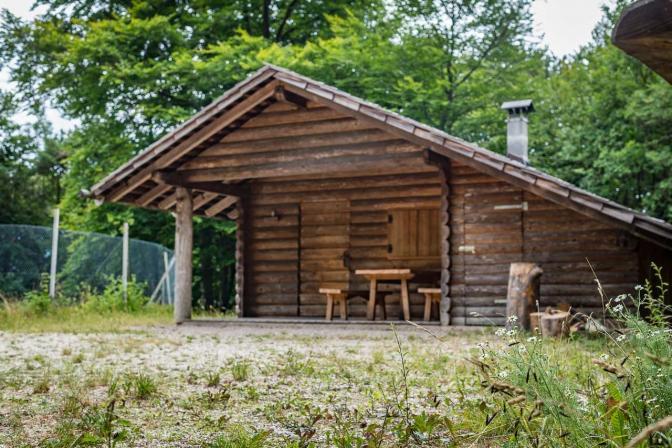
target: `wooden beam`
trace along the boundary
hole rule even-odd
[[[310,122],[275,125],[253,128],[241,128],[229,134],[222,138],[221,142],[225,143],[232,142],[242,142],[255,141],[280,137],[299,137],[312,135],[342,132],[360,131],[374,128],[369,122],[363,122],[352,117],[343,117],[330,120]]]
[[[205,216],[212,217],[217,215],[231,206],[235,204],[238,198],[233,196],[227,196],[205,210]]]
[[[196,211],[200,209],[219,195],[216,193],[208,192],[204,192],[194,198],[193,202],[193,206],[192,211]]]
[[[113,202],[118,201],[139,186],[151,178],[153,172],[170,165],[201,144],[205,142],[223,129],[237,120],[264,101],[273,95],[279,82],[274,80],[237,104],[219,118],[214,120],[182,141],[172,149],[132,177],[122,185],[107,195],[106,199]]]
[[[158,207],[163,210],[166,210],[172,208],[175,204],[177,200],[177,196],[176,193],[172,193],[172,194],[165,198],[161,201],[159,202]]]
[[[145,207],[151,203],[157,198],[170,190],[173,186],[164,184],[159,184],[139,197],[135,202],[138,206]]]
[[[254,128],[275,125],[310,122],[315,121],[321,121],[335,119],[344,117],[344,115],[327,107],[319,107],[321,108],[303,110],[299,109],[293,111],[271,112],[266,109],[258,115],[242,124],[240,128]]]
[[[336,157],[318,160],[304,160],[300,162],[274,163],[245,167],[215,168],[180,172],[183,177],[183,181],[189,183],[215,181],[231,181],[255,178],[276,177],[319,173],[323,173],[327,170],[344,171],[369,170],[371,175],[384,172],[386,168],[416,168],[420,165],[424,165],[421,151],[395,154]]]
[[[152,175],[152,180],[159,183],[175,186],[180,186],[204,192],[214,193],[223,195],[239,197],[247,193],[247,188],[239,185],[229,185],[217,181],[195,182],[186,181],[184,176],[180,172],[158,171]]]
[[[308,101],[303,97],[294,93],[285,91],[281,84],[276,88],[274,96],[277,101],[291,104],[297,106],[301,109],[307,109],[307,105]]]
[[[306,160],[324,159],[341,156],[370,155],[380,155],[396,153],[418,152],[420,147],[404,140],[393,140],[380,142],[345,145],[336,145],[329,147],[324,147],[296,149],[263,153],[210,157],[202,155],[182,165],[179,171],[185,171],[197,169],[260,165],[270,163],[299,162]]]
[[[213,145],[202,152],[198,156],[227,156],[239,154],[245,155],[254,153],[322,147],[328,147],[334,145],[343,145],[361,143],[368,143],[393,140],[398,137],[393,136],[378,129],[370,129],[366,130],[349,132],[339,132],[298,137],[288,137],[277,135],[268,139],[252,141],[246,141],[231,143],[218,143]]]
[[[192,259],[193,243],[192,194],[189,189],[179,186],[176,190],[176,224],[175,247],[175,289],[174,318],[176,323],[179,324],[191,319],[192,301]]]

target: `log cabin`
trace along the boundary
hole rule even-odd
[[[649,274],[651,260],[671,270],[672,225],[590,193],[529,166],[527,161],[526,118],[531,102],[505,103],[513,136],[509,155],[500,155],[283,68],[267,64],[96,184],[90,192],[96,199],[175,213],[176,219],[176,253],[175,318],[178,323],[191,318],[192,216],[236,220],[236,309],[240,317],[317,318],[325,315],[326,299],[320,288],[337,288],[343,291],[367,291],[369,282],[356,271],[363,269],[406,269],[414,272],[416,283],[410,286],[410,318],[420,318],[424,303],[418,287],[435,286],[440,293],[439,321],[445,325],[503,324],[509,268],[512,262],[531,261],[542,267],[540,307],[564,302],[583,312],[600,312],[602,304],[595,285],[596,274],[608,294],[625,293]],[[367,316],[366,302],[354,296],[347,314],[354,318]],[[399,312],[398,291],[390,287],[386,313],[395,319]]]

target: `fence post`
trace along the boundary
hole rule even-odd
[[[53,299],[56,295],[56,277],[58,254],[58,240],[59,236],[60,214],[59,208],[55,208],[53,212],[52,243],[50,272],[49,289],[49,296]]]
[[[170,280],[170,265],[167,252],[164,251],[163,253],[164,267],[165,273],[166,279],[165,277],[166,298],[169,305],[173,305],[172,298],[172,292]]]
[[[122,287],[124,302],[124,304],[127,304],[128,275],[129,261],[129,226],[126,221],[123,225],[122,255]]]

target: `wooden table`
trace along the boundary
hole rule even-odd
[[[375,320],[375,313],[377,290],[379,281],[400,281],[401,285],[401,302],[404,318],[404,320],[410,320],[410,311],[408,285],[408,280],[412,279],[414,276],[410,269],[363,269],[354,271],[356,275],[361,275],[365,277],[370,281],[369,298],[367,306],[367,320]]]

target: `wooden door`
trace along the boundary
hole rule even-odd
[[[309,202],[301,202],[300,241],[299,316],[320,317],[324,316],[325,308],[325,297],[319,293],[319,287],[348,289],[349,272],[344,263],[344,256],[350,245],[350,206],[348,200],[335,200],[331,201]]]

